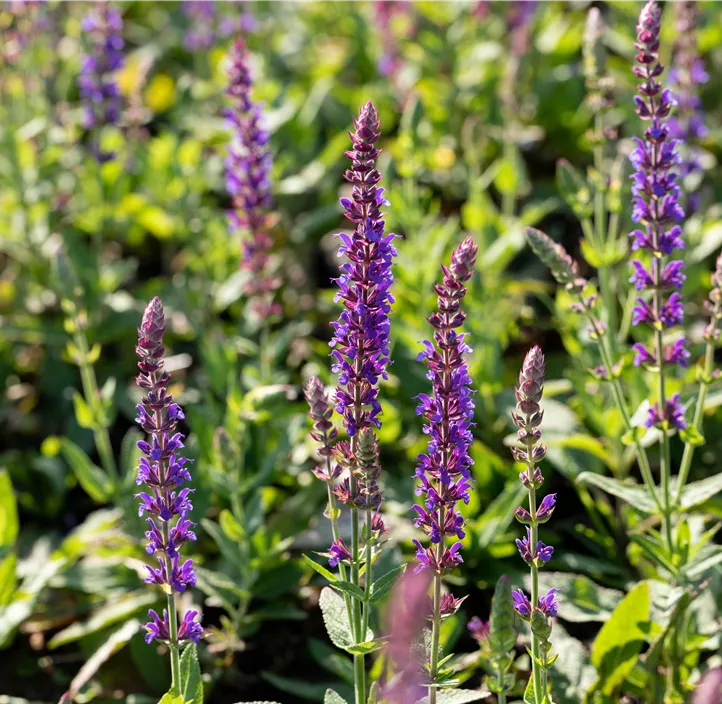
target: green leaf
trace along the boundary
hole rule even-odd
[[[98,425],[92,411],[81,394],[76,391],[73,397],[73,401],[76,419],[80,427],[91,430],[96,429]]]
[[[502,575],[496,583],[494,595],[492,599],[488,643],[496,664],[507,660],[509,651],[513,648],[516,642],[516,633],[514,628],[515,616],[513,601],[509,579],[506,575]]]
[[[353,655],[365,655],[379,650],[385,646],[387,641],[384,637],[379,639],[366,641],[361,643],[352,645],[345,648],[347,652]]]
[[[330,582],[335,582],[339,580],[338,576],[335,575],[327,569],[318,563],[308,556],[304,554],[302,558],[306,564],[308,566],[324,577]]]
[[[15,592],[17,577],[16,578],[17,558],[15,552],[9,552],[4,558],[0,559],[0,608],[7,606],[12,600]]]
[[[223,531],[228,538],[233,541],[238,542],[244,537],[244,531],[241,525],[228,509],[223,509],[219,516],[219,523]]]
[[[354,678],[354,673],[352,660],[343,653],[332,647],[325,642],[315,638],[310,638],[308,642],[310,652],[315,661],[325,669],[336,675],[347,684],[353,686]]]
[[[107,603],[101,607],[85,622],[76,622],[54,635],[48,643],[48,647],[52,649],[62,646],[103,630],[116,623],[123,621],[156,602],[159,598],[156,594],[144,590],[126,595],[117,601]]]
[[[9,474],[4,468],[0,472],[0,547],[14,546],[19,530],[19,523],[16,500]]]
[[[717,474],[708,478],[685,485],[679,500],[679,508],[688,509],[699,505],[718,494],[722,489],[722,474]]]
[[[710,569],[722,561],[722,546],[715,545],[704,548],[698,552],[694,559],[689,562],[681,571],[691,580],[697,579],[703,576]]]
[[[172,691],[168,691],[159,702],[159,704],[186,704],[182,696],[173,697]]]
[[[407,566],[404,564],[388,572],[374,581],[371,587],[369,601],[372,603],[377,603],[383,600],[384,598],[392,588],[398,576],[404,572]]]
[[[140,626],[140,621],[133,619],[123,624],[120,628],[107,638],[102,644],[91,656],[81,668],[70,684],[68,692],[70,701],[73,701],[75,696],[79,691],[98,671],[107,660],[127,644],[132,637],[137,633]]]
[[[646,580],[636,586],[622,601],[616,608],[608,621],[603,625],[592,646],[591,660],[599,675],[603,693],[611,696],[622,683],[636,663],[650,628],[649,618],[651,605],[649,584]]]
[[[616,479],[591,472],[582,472],[578,476],[576,481],[580,483],[595,486],[621,499],[637,510],[647,513],[655,513],[656,507],[654,500],[650,497],[646,489],[642,485],[625,483]]]
[[[346,700],[333,690],[331,689],[327,689],[324,696],[324,704],[347,704]]]
[[[81,486],[92,499],[99,503],[107,503],[113,495],[113,483],[100,468],[93,463],[85,452],[68,438],[61,438],[61,449],[65,458]]]
[[[361,601],[365,601],[365,596],[363,590],[355,584],[340,580],[336,580],[330,584],[330,587],[340,592],[345,593],[357,600]]]
[[[324,587],[321,593],[319,603],[327,632],[332,643],[337,647],[343,649],[353,645],[353,638],[349,624],[348,617],[344,600],[337,592],[328,587]]]
[[[197,651],[195,643],[191,642],[185,649],[182,654],[180,664],[181,688],[181,694],[186,704],[203,704],[203,687],[199,662],[198,663]]]
[[[584,575],[556,572],[543,572],[539,573],[539,583],[541,592],[554,587],[563,592],[564,598],[560,601],[559,616],[566,621],[582,623],[589,622],[604,622],[609,618],[616,607],[624,597],[624,593],[618,590],[600,586]]]
[[[578,217],[583,218],[590,217],[592,213],[591,200],[591,190],[582,176],[569,162],[564,159],[560,159],[557,163],[556,180],[558,189],[562,197]]]
[[[536,701],[534,693],[534,688],[533,677],[534,676],[530,675],[524,692],[523,699],[524,704],[536,704]]]
[[[679,431],[680,439],[685,443],[695,447],[701,446],[705,444],[705,439],[694,425],[689,424],[686,428]]]

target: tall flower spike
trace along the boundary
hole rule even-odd
[[[196,611],[187,611],[179,627],[174,594],[195,586],[196,578],[192,560],[180,561],[179,550],[185,543],[197,539],[187,513],[192,510],[190,498],[193,490],[188,488],[176,490],[191,478],[184,465],[189,461],[177,453],[183,447],[183,435],[177,431],[177,424],[185,418],[182,410],[168,391],[171,376],[163,369],[165,318],[162,301],[156,296],[146,307],[138,333],[137,353],[140,373],[135,381],[144,394],[137,408],[137,422],[148,436],[149,441],[138,441],[138,447],[143,454],[138,467],[137,483],[146,485],[149,491],[135,495],[140,499],[139,515],[148,514],[147,553],[157,555],[158,567],[145,566],[149,573],[146,582],[160,585],[167,596],[168,604],[161,617],[153,610],[148,611],[151,621],[145,624],[146,642],[158,639],[170,645],[174,686],[179,680],[178,648],[181,643],[188,640],[199,641],[203,632],[199,623],[195,621]]]
[[[678,364],[686,367],[688,355],[683,336],[670,344],[664,341],[664,331],[682,323],[684,311],[680,289],[685,278],[682,261],[666,259],[684,246],[683,233],[678,224],[685,215],[679,202],[680,190],[674,168],[678,162],[677,141],[670,136],[667,120],[674,103],[670,90],[663,88],[659,80],[664,68],[658,59],[661,10],[654,0],[650,0],[641,11],[637,31],[635,76],[642,80],[638,87],[639,95],[635,98],[637,115],[643,120],[650,123],[644,133],[644,139],[636,138],[636,147],[629,158],[635,169],[633,176],[633,218],[641,227],[631,233],[632,249],[649,252],[647,261],[633,260],[634,272],[630,280],[644,295],[637,298],[633,313],[632,325],[647,325],[653,330],[654,346],[649,347],[641,343],[635,345],[635,365],[653,366],[664,379],[665,367]],[[678,397],[665,398],[663,380],[660,389],[661,397],[650,410],[646,424],[685,428],[684,413]]]
[[[459,540],[464,537],[464,519],[456,509],[457,502],[469,502],[472,433],[474,405],[467,359],[470,348],[465,341],[466,335],[459,330],[467,318],[460,305],[467,292],[466,285],[473,273],[479,247],[468,237],[452,252],[450,266],[442,266],[443,282],[434,286],[438,299],[438,309],[428,319],[434,329],[433,341],[425,341],[419,360],[424,361],[428,369],[427,377],[432,383],[432,395],[422,394],[418,396],[417,414],[425,418],[424,433],[429,436],[428,451],[418,456],[416,474],[420,482],[415,493],[424,497],[423,504],[413,507],[417,514],[414,523],[426,533],[431,544],[427,547],[416,541],[419,570],[429,569],[433,572],[434,584],[432,619],[432,655],[429,668],[431,681],[430,702],[434,704],[436,697],[435,679],[438,673],[438,651],[440,630],[443,613],[441,588],[442,576],[462,562]],[[448,547],[449,537],[455,542]]]
[[[226,92],[233,105],[224,111],[232,136],[226,161],[226,188],[233,200],[233,209],[229,215],[230,227],[243,237],[241,268],[251,273],[244,292],[250,299],[252,313],[261,320],[280,313],[281,307],[274,299],[281,282],[271,270],[270,255],[273,243],[268,231],[270,224],[269,210],[272,204],[271,191],[271,177],[272,161],[268,145],[269,137],[263,126],[261,105],[251,99],[252,80],[249,67],[249,55],[243,40],[237,39],[231,51],[228,72],[228,86]]]
[[[83,107],[83,120],[85,129],[89,129],[117,123],[120,117],[121,99],[115,75],[122,65],[124,41],[122,37],[122,20],[118,9],[109,2],[93,3],[92,8],[82,21],[81,27],[89,37],[91,48],[90,53],[83,56],[78,81],[79,92]],[[102,163],[113,158],[114,154],[102,150],[96,140],[91,145],[91,150],[98,161]]]
[[[345,154],[352,160],[352,167],[345,172],[345,177],[352,185],[352,197],[340,199],[347,218],[356,225],[352,234],[340,234],[339,256],[345,255],[347,260],[339,267],[340,275],[336,280],[338,291],[334,300],[342,303],[344,309],[337,321],[332,324],[334,333],[331,343],[334,372],[340,376],[335,396],[336,410],[342,417],[349,436],[353,437],[363,427],[380,427],[381,406],[378,401],[378,378],[387,378],[387,367],[389,363],[389,314],[394,300],[390,290],[393,280],[391,268],[396,251],[393,245],[394,234],[384,235],[384,223],[381,207],[387,204],[383,196],[383,188],[378,186],[381,176],[374,163],[381,151],[374,146],[380,134],[376,107],[367,102],[354,122],[355,132],[350,134],[354,148]]]
[[[709,81],[709,77],[697,47],[697,28],[699,20],[699,7],[696,1],[684,0],[675,4],[676,20],[676,39],[674,53],[674,68],[670,70],[670,82],[677,88],[675,96],[677,103],[675,114],[669,121],[669,131],[671,136],[680,141],[680,178],[693,188],[697,188],[701,179],[701,170],[699,142],[708,134],[699,93],[699,86]],[[694,213],[699,207],[699,193],[688,193],[686,206],[689,214]]]
[[[529,622],[532,630],[532,673],[536,697],[535,701],[541,701],[545,695],[545,672],[551,666],[547,664],[550,649],[549,636],[551,632],[550,618],[556,615],[555,588],[544,596],[540,596],[538,590],[538,570],[551,560],[553,548],[545,545],[539,538],[538,525],[550,519],[556,502],[556,494],[548,495],[537,505],[537,491],[543,484],[544,478],[537,465],[546,454],[546,447],[541,443],[543,412],[540,407],[545,375],[545,358],[540,348],[536,345],[526,355],[519,377],[519,384],[515,389],[517,405],[512,417],[514,424],[518,429],[518,445],[512,448],[512,454],[515,460],[527,466],[520,474],[520,481],[528,489],[529,510],[519,507],[515,515],[520,522],[526,525],[526,537],[515,540],[521,557],[530,566],[532,591],[530,601],[521,589],[513,592],[514,608],[522,619]]]

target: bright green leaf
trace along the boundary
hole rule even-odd
[[[17,538],[19,530],[19,523],[16,500],[9,474],[4,468],[0,472],[0,547],[13,546]]]
[[[184,701],[188,704],[203,704],[203,687],[199,662],[195,643],[191,642],[185,649],[181,657],[180,667],[181,683],[181,694]]]
[[[311,558],[304,554],[302,557],[307,566],[311,567],[313,569],[318,573],[326,578],[330,582],[334,582],[338,581],[338,577],[332,573],[327,569],[315,561]]]
[[[603,692],[611,696],[623,682],[636,663],[649,631],[649,619],[651,603],[649,584],[644,580],[636,586],[622,601],[616,608],[608,621],[603,625],[592,646],[591,659],[599,675]]]
[[[61,451],[81,486],[92,499],[99,503],[105,503],[109,501],[113,493],[113,483],[100,468],[93,463],[85,452],[68,438],[61,438]]]
[[[645,488],[641,485],[626,483],[616,479],[590,472],[584,472],[577,476],[577,482],[584,484],[589,484],[597,487],[623,500],[634,508],[642,512],[649,513],[654,513],[656,509],[656,505]]]

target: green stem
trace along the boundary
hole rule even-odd
[[[372,510],[370,506],[366,510],[366,533],[367,531],[365,550],[365,587],[364,591],[365,597],[365,601],[363,606],[362,627],[361,631],[362,639],[365,640],[368,629],[371,608],[370,599],[372,580],[372,561],[373,555],[372,534],[371,530],[372,522]]]
[[[613,356],[607,342],[603,331],[599,328],[598,324],[583,295],[579,293],[578,298],[586,314],[597,339],[603,363],[607,370],[616,406],[622,418],[626,430],[633,433],[634,429],[631,423],[631,419],[627,411],[623,393],[619,379],[613,375]],[[651,496],[655,503],[661,515],[664,515],[664,509],[659,498],[646,451],[639,440],[635,438],[633,443],[643,479]]]
[[[78,363],[85,400],[92,413],[95,426],[93,432],[95,443],[102,466],[108,476],[117,482],[118,478],[118,470],[112,450],[112,446],[107,428],[105,424],[105,412],[100,403],[100,393],[94,368],[89,359],[90,354],[87,339],[81,327],[82,323],[74,321],[77,331],[73,336],[74,342],[79,352]]]
[[[433,608],[432,631],[432,638],[430,660],[430,671],[429,704],[436,704],[437,696],[436,678],[438,674],[438,668],[440,644],[441,624],[441,615],[440,610],[442,586],[442,577],[439,571],[434,573],[433,588]],[[441,540],[437,547],[437,561],[440,561],[443,554],[443,544]]]
[[[337,508],[335,497],[333,490],[333,480],[331,477],[331,462],[329,457],[326,457],[326,469],[328,478],[327,483],[329,520],[331,524],[332,535],[334,542],[339,541],[340,537],[338,526]],[[345,591],[343,595],[349,624],[350,625],[352,621],[352,606],[350,597]],[[339,575],[343,581],[347,581],[346,567],[341,560],[338,564]]]
[[[704,407],[714,364],[714,355],[715,347],[714,338],[710,337],[707,341],[706,345],[703,371],[693,418],[693,427],[701,433],[704,413]],[[675,506],[679,503],[683,489],[687,481],[696,446],[689,442],[685,442],[684,451],[679,470],[678,478],[673,502]],[[712,324],[716,325],[717,316],[720,310],[720,302],[715,302],[712,318]]]
[[[532,672],[535,704],[543,704],[545,693],[543,689],[542,672],[538,662],[540,658],[540,650],[537,638],[530,628],[532,657]],[[530,549],[534,550],[538,540],[538,525],[536,521],[536,492],[533,487],[529,487],[529,507],[532,520],[530,528],[531,534]],[[531,603],[533,609],[538,603],[539,595],[538,572],[537,566],[532,561],[530,565],[531,579]],[[531,459],[531,448],[529,448],[530,461],[528,465],[529,479],[533,479],[534,465]]]
[[[516,190],[511,191],[506,191],[502,193],[502,215],[507,221],[514,217],[515,208],[517,196]],[[503,151],[503,155],[504,161],[512,165],[515,155],[514,148],[514,144],[510,138],[507,130],[504,138]]]
[[[171,666],[172,682],[172,691],[174,697],[180,695],[181,680],[180,671],[180,657],[178,641],[178,635],[177,612],[175,600],[175,592],[166,584],[167,594],[167,605],[169,624],[169,646]],[[169,527],[168,523],[164,521],[162,525],[163,538],[165,546],[169,544]],[[166,554],[164,558],[166,565],[167,573],[171,575],[173,566],[171,558]]]

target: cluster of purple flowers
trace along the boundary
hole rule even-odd
[[[511,413],[513,421],[518,430],[518,446],[510,448],[515,461],[526,463],[527,467],[519,476],[522,483],[529,491],[529,511],[523,507],[516,508],[515,516],[519,522],[527,526],[527,536],[516,540],[518,551],[523,560],[535,570],[549,562],[554,549],[538,539],[538,525],[545,523],[551,518],[556,504],[556,494],[549,494],[536,506],[536,492],[543,484],[544,478],[540,469],[536,465],[546,456],[546,448],[541,442],[541,423],[544,415],[539,405],[542,397],[545,372],[545,359],[540,348],[536,345],[526,355],[519,377],[519,385],[515,389],[517,404],[516,411]],[[546,595],[538,597],[536,607],[546,618],[556,616],[558,604],[555,600],[556,589],[551,589]],[[533,608],[523,590],[514,590],[512,594],[516,611],[523,619],[530,620]]]
[[[679,170],[681,179],[685,179],[692,174],[701,172],[699,152],[695,145],[708,134],[699,94],[699,86],[708,82],[709,76],[697,49],[697,39],[696,32],[699,10],[697,1],[684,0],[675,4],[677,39],[675,45],[675,67],[669,71],[669,82],[676,87],[675,97],[677,103],[675,113],[668,122],[669,133],[674,138],[680,140],[681,154]],[[691,213],[698,209],[699,193],[689,193],[687,200],[687,210]]]
[[[194,525],[187,516],[192,509],[190,498],[193,490],[181,487],[190,480],[190,474],[185,466],[189,460],[176,454],[183,446],[183,435],[177,431],[178,422],[184,419],[183,411],[167,390],[171,375],[163,369],[165,319],[162,301],[156,296],[146,307],[138,333],[138,343],[136,350],[140,373],[135,381],[145,394],[137,408],[137,422],[148,436],[150,441],[138,441],[138,447],[144,456],[140,459],[136,481],[138,485],[144,484],[147,490],[136,495],[140,500],[139,515],[147,514],[149,529],[146,533],[148,554],[157,556],[158,568],[147,566],[149,574],[145,582],[160,585],[169,596],[195,586],[196,578],[192,560],[180,561],[179,549],[187,542],[195,540]],[[151,621],[144,625],[148,644],[154,639],[171,641],[173,645],[188,639],[198,642],[203,632],[199,623],[195,621],[196,611],[187,610],[175,635],[176,613],[164,610],[162,618],[152,609],[149,613]],[[169,606],[175,603],[169,597]]]
[[[362,109],[354,124],[354,131],[351,136],[354,147],[346,153],[353,163],[344,175],[352,186],[352,196],[340,199],[347,218],[357,226],[352,234],[340,233],[339,256],[346,256],[347,261],[339,266],[340,274],[336,281],[339,289],[334,299],[343,304],[343,310],[338,320],[332,323],[334,334],[331,342],[334,373],[338,374],[339,383],[334,398],[336,410],[342,417],[349,436],[353,438],[363,428],[380,427],[381,406],[378,400],[378,378],[387,378],[386,368],[389,363],[389,314],[394,300],[390,290],[394,280],[391,268],[396,251],[393,245],[394,234],[384,234],[384,222],[380,207],[387,204],[383,196],[383,188],[378,186],[381,176],[374,162],[381,151],[374,146],[380,134],[376,107],[370,101]]]
[[[674,168],[678,162],[677,140],[671,138],[666,121],[674,102],[670,89],[664,89],[658,79],[664,68],[658,59],[660,22],[660,9],[654,0],[649,1],[640,15],[637,31],[635,75],[642,81],[638,87],[639,95],[635,97],[637,113],[641,119],[650,122],[643,139],[636,138],[636,146],[630,157],[635,170],[632,189],[634,198],[633,219],[643,227],[631,233],[632,249],[651,253],[649,266],[638,260],[633,261],[634,272],[630,280],[638,291],[651,293],[651,299],[637,297],[632,316],[633,325],[646,324],[657,332],[654,350],[641,343],[634,344],[635,365],[655,366],[676,365],[686,366],[689,357],[684,337],[663,345],[661,332],[683,322],[684,310],[680,290],[685,279],[683,261],[665,259],[684,246],[683,232],[678,224],[685,215],[679,202],[680,190]],[[678,428],[685,428],[684,414],[678,396],[678,394],[651,407],[646,422],[647,427],[665,423]]]
[[[250,298],[252,311],[261,319],[280,313],[280,305],[274,301],[274,295],[280,285],[278,278],[269,271],[269,256],[273,243],[269,233],[269,209],[272,205],[271,190],[271,177],[272,161],[268,145],[269,137],[262,125],[262,106],[251,99],[252,80],[249,68],[249,57],[244,40],[237,39],[231,52],[228,73],[229,82],[226,93],[233,102],[233,106],[224,111],[232,134],[226,162],[226,187],[233,200],[233,210],[230,214],[230,227],[244,236],[241,267],[251,273],[244,292]]]
[[[467,317],[460,305],[467,291],[466,284],[473,274],[478,248],[471,238],[466,238],[453,253],[450,266],[443,266],[443,283],[434,286],[438,297],[438,310],[428,318],[434,328],[433,341],[426,341],[418,360],[424,360],[428,369],[427,377],[432,383],[433,395],[422,394],[418,396],[417,415],[423,415],[427,422],[423,430],[429,437],[428,452],[419,455],[416,474],[420,482],[416,494],[424,496],[424,505],[415,505],[415,525],[428,535],[431,543],[427,549],[415,539],[419,568],[429,568],[439,574],[450,571],[463,560],[459,552],[464,534],[464,519],[455,509],[458,501],[469,502],[471,460],[469,449],[473,440],[472,432],[474,405],[466,355],[471,351],[465,340],[465,334],[458,331]],[[448,548],[444,547],[446,538],[453,536],[458,539]]]
[[[119,11],[109,2],[93,3],[92,8],[82,21],[82,29],[90,37],[91,51],[83,56],[78,81],[79,92],[83,104],[85,129],[115,124],[120,118],[121,100],[114,74],[122,67],[124,41],[121,35],[122,29],[122,21]],[[113,158],[114,154],[101,151],[98,145],[93,144],[93,153],[100,162],[108,161]]]

